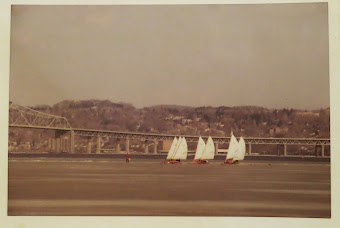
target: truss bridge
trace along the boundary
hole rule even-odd
[[[33,128],[40,129],[65,130],[70,130],[72,128],[66,118],[41,112],[33,109],[21,106],[10,101],[9,108],[9,126],[12,127]]]

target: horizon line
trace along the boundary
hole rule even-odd
[[[98,102],[108,101],[115,104],[127,104],[132,106],[137,109],[149,108],[159,106],[176,106],[186,108],[210,108],[208,107],[214,108],[218,108],[222,107],[231,108],[250,107],[263,108],[271,110],[290,109],[309,111],[314,111],[322,109],[330,109],[330,105],[326,106],[327,107],[309,108],[303,108],[283,107],[277,108],[265,106],[253,105],[247,105],[229,106],[225,105],[215,106],[209,105],[199,106],[195,106],[176,104],[158,104],[147,106],[140,107],[136,107],[133,103],[120,101],[119,102],[115,102],[109,99],[98,99],[94,98],[92,99],[65,99],[55,103],[51,105],[47,104],[46,104],[24,105],[17,102],[12,101],[14,100],[9,100],[9,102],[12,102],[19,105],[32,108],[39,106],[47,106],[52,107],[60,103],[69,101],[70,102],[94,101],[100,101]]]

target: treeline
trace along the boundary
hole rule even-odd
[[[106,100],[95,100],[73,101],[66,100],[56,104],[52,107],[46,106],[31,107],[40,111],[66,117],[72,126],[78,128],[101,129],[105,130],[156,133],[198,135],[229,136],[232,130],[236,136],[267,137],[290,137],[313,138],[330,138],[330,108],[315,110],[279,109],[269,109],[261,107],[250,106],[228,107],[223,106],[219,107],[191,107],[171,105],[161,105],[148,107],[137,109],[133,105],[125,103],[116,103]]]

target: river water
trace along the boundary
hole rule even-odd
[[[114,216],[137,215],[160,216],[240,216],[316,217],[329,218],[331,214],[330,169],[330,163],[324,162],[245,161],[237,165],[226,166],[221,165],[221,161],[213,161],[207,165],[197,165],[184,163],[179,165],[160,164],[161,160],[132,160],[130,164],[126,164],[124,159],[93,159],[13,158],[9,160],[8,203],[8,215],[109,215]]]

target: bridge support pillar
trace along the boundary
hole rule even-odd
[[[61,144],[63,144],[62,151],[62,152],[66,152],[67,150],[67,138],[65,137],[62,138],[63,143]]]
[[[61,136],[59,139],[60,146],[59,153],[62,153],[63,151],[63,139]]]
[[[217,143],[215,143],[215,154],[218,154],[219,146],[219,144]]]
[[[251,155],[252,151],[252,145],[250,142],[248,145],[248,155]]]
[[[120,153],[120,143],[121,142],[117,141],[116,149],[116,153]]]
[[[62,137],[60,137],[60,152],[63,152],[64,150],[64,138]]]
[[[284,156],[287,156],[287,144],[284,144]]]
[[[157,154],[158,141],[156,140],[154,140],[154,149],[153,153],[156,154]]]
[[[69,140],[70,142],[69,138],[65,138],[65,152],[69,152],[70,150],[69,146],[70,144]]]
[[[144,151],[147,155],[148,151],[148,143],[149,142],[145,141],[144,147]]]
[[[61,144],[59,136],[57,139],[56,137],[56,152],[59,153],[60,153],[61,149],[60,146],[61,148]]]
[[[50,138],[48,139],[48,143],[47,150],[50,151],[51,151],[52,147],[52,139]]]
[[[87,153],[90,154],[91,154],[92,146],[92,142],[93,141],[89,140],[87,146]]]
[[[324,157],[325,155],[325,149],[323,144],[321,147],[321,156]]]
[[[65,145],[66,149],[65,147],[65,152],[69,152],[69,148],[70,142],[69,144],[69,139],[68,136],[65,140]]]
[[[101,138],[98,134],[97,139],[97,148],[96,153],[99,154],[100,154],[101,150]]]
[[[129,138],[126,138],[126,140],[125,144],[126,142],[125,147],[125,152],[128,153],[129,153]]]
[[[75,153],[74,146],[75,148],[75,135],[73,129],[70,133],[70,153],[73,154]]]
[[[67,152],[68,150],[69,145],[68,147],[69,144],[68,143],[68,138],[66,137],[63,138],[64,144],[63,142],[64,146],[63,152]]]
[[[52,152],[56,152],[56,139],[54,138],[52,138]]]

